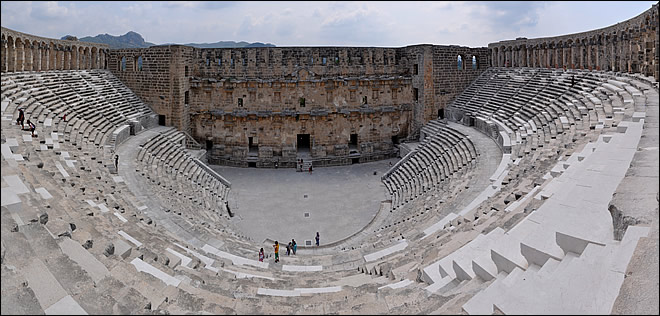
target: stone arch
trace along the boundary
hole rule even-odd
[[[503,46],[500,46],[498,54],[498,63],[499,67],[506,67],[505,58],[505,46],[501,45]]]
[[[75,45],[72,45],[71,48],[71,69],[76,70],[80,69],[79,68],[79,59],[78,61],[79,55],[79,47]]]
[[[96,47],[92,47],[90,51],[91,58],[91,62],[90,69],[94,69],[98,68],[98,50]]]
[[[11,36],[8,36],[7,39],[7,71],[15,71],[15,61],[16,57],[15,46],[15,38]]]
[[[90,69],[91,61],[90,51],[89,47],[84,47],[82,57],[83,55],[83,65],[82,69]]]
[[[477,55],[472,55],[471,62],[472,70],[477,70],[478,68],[478,60],[476,56]]]
[[[64,47],[63,45],[64,64],[63,68],[64,70],[68,70],[72,69],[71,66],[71,46],[65,45]]]
[[[519,67],[529,67],[528,55],[527,46],[526,44],[521,44],[519,47],[519,52],[520,60]]]
[[[32,44],[29,39],[24,39],[23,41],[24,57],[24,65],[23,70],[26,71],[33,71],[33,55]]]
[[[8,56],[7,58],[8,50],[8,41],[4,33],[0,35],[1,39],[0,40],[2,44],[0,55],[1,60],[0,63],[1,63],[0,68],[0,72],[6,72],[8,67],[7,66]]]
[[[564,64],[566,69],[570,69],[574,68],[573,49],[573,43],[574,45],[573,39],[569,38],[565,43],[564,49],[565,55],[565,62]]]
[[[457,59],[457,69],[460,70],[464,70],[463,56],[460,54],[458,54]]]
[[[491,66],[494,67],[499,67],[497,60],[498,53],[498,49],[497,47],[493,47],[491,51]]]
[[[49,42],[48,45],[48,56],[49,60],[48,61],[48,70],[52,70],[56,69],[55,64],[56,59],[55,52],[55,45],[53,42]]]
[[[15,63],[15,71],[20,72],[18,71],[23,71],[24,61],[24,43],[22,38],[16,38],[14,42],[16,60]]]
[[[85,64],[86,60],[85,53],[85,48],[83,47],[79,47],[78,50],[78,69],[85,69],[86,65]]]
[[[40,70],[43,71],[47,71],[49,66],[49,48],[46,42],[42,41],[39,44],[39,48],[41,57],[41,61]]]
[[[299,80],[309,80],[314,78],[316,74],[307,67],[305,66],[301,66],[296,69],[292,75],[294,77],[298,79]]]
[[[33,40],[30,44],[32,53],[32,71],[40,71],[41,69],[41,56],[40,45],[38,41],[37,40]]]
[[[586,69],[588,68],[587,61],[588,53],[587,49],[588,47],[588,43],[586,38],[581,38],[579,41],[578,51],[579,53],[579,59],[580,69]]]

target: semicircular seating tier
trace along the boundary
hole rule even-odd
[[[423,142],[382,177],[393,199],[362,232],[336,245],[316,248],[300,247],[296,256],[284,256],[274,265],[271,247],[242,236],[223,207],[230,183],[208,170],[184,145],[187,135],[154,123],[154,113],[109,72],[100,70],[2,73],[2,232],[3,306],[11,304],[22,313],[66,313],[123,314],[147,312],[237,314],[362,313],[447,313],[492,314],[496,308],[504,313],[610,313],[637,241],[648,234],[648,227],[630,226],[616,239],[607,205],[621,182],[637,175],[625,172],[638,157],[637,144],[644,133],[657,133],[657,127],[644,126],[645,113],[658,106],[658,90],[645,77],[614,73],[516,68],[487,69],[446,110],[451,120],[463,123],[432,121],[423,128]],[[501,161],[489,179],[478,176],[486,155],[461,128],[474,128],[493,140],[501,150]],[[20,106],[37,125],[35,138],[14,123]],[[119,177],[114,170],[113,153],[118,143],[132,144],[129,156],[121,156]],[[265,262],[256,261],[257,248],[267,249]],[[134,177],[140,187],[128,186],[125,177]],[[469,190],[484,182],[479,192]]]

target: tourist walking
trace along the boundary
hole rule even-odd
[[[35,137],[34,130],[35,132],[36,127],[28,118],[27,122],[29,129],[31,132],[31,136],[34,137]]]
[[[293,255],[297,254],[296,253],[297,248],[297,244],[293,238],[291,242],[292,245]]]
[[[279,245],[278,241],[275,241],[275,242],[274,246],[273,244],[275,256],[275,263],[279,262]]]
[[[309,170],[309,174],[312,174],[313,169],[312,171],[312,165],[310,165]]]
[[[289,256],[291,252],[292,248],[292,246],[291,242],[289,242],[286,247],[286,252],[287,256]]]
[[[24,113],[23,109],[19,109],[19,114],[17,120],[17,125],[20,124],[23,131],[24,127]]]
[[[259,262],[263,262],[264,258],[264,250],[262,247],[259,252],[258,257]]]
[[[118,164],[119,156],[117,155],[115,155],[115,160],[114,162],[116,171],[118,172]]]
[[[319,246],[320,238],[319,232],[317,232],[316,235],[315,239],[316,243],[316,246]]]

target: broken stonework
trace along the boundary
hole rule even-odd
[[[46,225],[48,222],[48,214],[46,213],[44,213],[39,216],[39,221],[41,224]]]
[[[106,257],[111,255],[114,254],[115,250],[115,248],[113,244],[111,243],[107,245],[104,251],[104,254]]]

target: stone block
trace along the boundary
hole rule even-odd
[[[115,254],[123,259],[125,259],[130,256],[132,249],[132,247],[127,243],[120,239],[115,239],[114,241],[113,239],[114,249],[114,254]]]
[[[167,265],[172,268],[174,268],[178,266],[181,262],[181,258],[180,258],[172,253],[168,252],[164,253],[169,260],[169,262]]]

